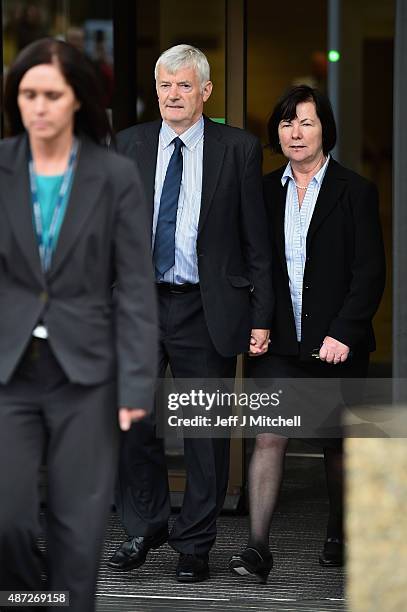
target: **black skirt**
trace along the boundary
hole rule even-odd
[[[329,386],[336,387],[344,405],[348,406],[361,404],[364,393],[364,381],[367,377],[369,364],[369,353],[365,352],[349,357],[345,362],[336,365],[327,363],[317,359],[310,361],[301,361],[298,356],[287,356],[268,353],[260,357],[247,357],[245,361],[245,378],[249,379],[249,385],[256,389],[272,391],[276,389],[276,383],[284,390],[284,379],[291,379],[290,387],[295,389],[297,399],[296,406],[296,411],[304,417],[304,421],[313,419],[311,405],[314,410],[314,415],[326,414],[325,427],[316,426],[316,437],[305,437],[302,429],[298,437],[302,437],[306,441],[318,446],[340,448],[342,444],[341,424],[342,412],[339,405],[335,405],[336,413],[332,406],[332,400],[329,396]],[[311,402],[310,397],[317,397],[317,402]],[[281,413],[285,410],[283,401]],[[296,437],[294,432],[291,437]]]

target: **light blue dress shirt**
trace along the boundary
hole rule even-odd
[[[289,181],[287,189],[285,208],[285,222],[284,226],[285,238],[285,252],[289,281],[289,285],[298,341],[301,342],[301,328],[303,281],[306,257],[306,238],[324,176],[329,162],[329,154],[325,163],[308,185],[301,207],[299,204],[298,195],[290,163],[286,167],[281,180],[283,186]]]
[[[204,121],[202,116],[195,124],[179,136],[183,143],[182,151],[183,159],[183,171],[177,213],[175,239],[175,265],[162,276],[157,276],[157,281],[163,281],[176,284],[187,283],[199,283],[196,247],[201,202],[202,184],[203,160]],[[152,246],[153,250],[162,190],[168,164],[174,149],[172,141],[178,136],[163,120],[159,136],[155,182]]]

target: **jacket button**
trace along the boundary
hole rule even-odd
[[[44,303],[47,303],[49,298],[48,292],[46,291],[42,291],[39,296],[40,300]]]
[[[305,318],[308,318],[309,317],[308,313],[305,313],[304,317],[305,315]]]
[[[305,285],[304,288],[306,290],[307,290],[311,287],[309,285]]]

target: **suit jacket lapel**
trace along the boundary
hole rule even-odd
[[[153,216],[154,206],[155,176],[156,172],[157,158],[157,154],[159,143],[159,135],[161,127],[161,120],[149,125],[149,128],[145,130],[142,138],[134,142],[135,156],[140,173],[148,203],[151,208],[151,220]]]
[[[285,215],[286,199],[288,184],[288,180],[284,187],[281,183],[281,175],[278,179],[278,184],[271,203],[270,205],[272,210],[273,227],[273,231],[275,231],[276,243],[276,247],[282,262],[285,264]]]
[[[220,139],[215,123],[211,122],[207,117],[204,117],[204,134],[203,157],[203,166],[202,187],[201,204],[198,228],[198,233],[201,231],[210,208],[221,171],[226,148],[224,144]]]
[[[98,166],[97,159],[98,147],[85,138],[82,138],[77,164],[70,195],[55,251],[53,255],[50,269],[47,276],[50,280],[62,264],[74,245],[78,235],[86,222],[98,200],[104,182],[103,170]]]
[[[341,176],[340,165],[332,159],[329,162],[324,179],[321,186],[307,235],[307,253],[316,232],[326,218],[336,206],[345,186],[345,183]]]
[[[38,246],[33,225],[31,196],[28,167],[29,149],[27,136],[23,135],[16,140],[15,148],[10,149],[11,155],[10,159],[3,158],[1,163],[3,174],[1,181],[0,195],[6,208],[12,229],[20,248],[26,259],[29,266],[37,280],[43,285],[45,281],[42,271]]]

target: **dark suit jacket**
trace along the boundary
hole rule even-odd
[[[325,336],[329,335],[349,346],[353,352],[369,352],[375,349],[372,319],[378,307],[384,287],[385,275],[384,253],[378,207],[378,194],[374,185],[359,175],[345,168],[331,158],[321,187],[307,236],[307,253],[303,284],[302,323],[302,335],[300,349],[297,341],[285,254],[284,222],[287,185],[283,188],[281,179],[285,166],[264,177],[264,192],[272,235],[273,263],[273,283],[276,300],[272,325],[270,352],[282,355],[300,355],[301,359],[309,359],[312,351],[319,348]]]
[[[42,271],[33,224],[28,169],[28,139],[23,135],[0,142],[0,383],[5,384],[9,381],[31,338],[32,330],[41,319],[49,330],[49,342],[59,362],[71,382],[87,385],[99,384],[118,376],[119,388],[119,405],[152,408],[157,342],[155,295],[149,250],[145,198],[138,174],[129,161],[94,144],[82,137],[77,167],[65,216],[49,273],[45,277]],[[113,305],[111,289],[114,279],[117,283],[117,303]]]
[[[210,336],[218,352],[226,357],[248,351],[251,328],[269,328],[271,320],[272,299],[270,248],[261,183],[261,147],[259,141],[252,135],[240,129],[218,124],[204,117],[204,134],[202,194],[197,243],[197,250],[200,287],[205,317]],[[135,160],[140,170],[150,208],[150,219],[152,220],[154,205],[154,189],[158,141],[161,124],[161,120],[137,125],[118,134],[117,141],[119,151]]]

